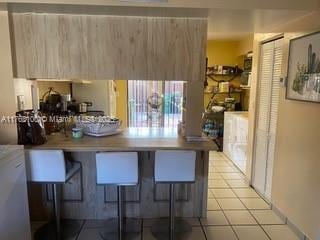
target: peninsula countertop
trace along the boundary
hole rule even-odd
[[[212,141],[198,142],[189,142],[183,137],[178,134],[176,129],[166,128],[128,128],[116,135],[101,137],[97,137],[85,136],[80,139],[74,139],[69,132],[67,137],[63,134],[58,133],[53,135],[48,136],[48,140],[45,144],[37,146],[25,146],[26,149],[37,149],[50,150],[59,149],[70,152],[93,151],[144,151],[167,150],[186,150],[209,151],[213,151],[218,149],[216,144]]]

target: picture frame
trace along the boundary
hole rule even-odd
[[[300,101],[320,103],[320,32],[313,33],[296,38],[290,40],[289,47],[289,52],[288,67],[287,76],[286,99]]]

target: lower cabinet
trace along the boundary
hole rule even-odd
[[[225,112],[224,121],[224,136],[223,151],[228,158],[246,175],[247,159],[247,153],[248,131],[248,117],[247,112]]]
[[[28,201],[26,177],[24,154],[23,148],[20,146],[0,146],[0,218],[0,240],[31,240],[31,236],[29,214]]]

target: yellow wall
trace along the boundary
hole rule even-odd
[[[251,34],[246,37],[242,39],[238,42],[237,55],[239,56],[247,54],[249,51],[253,51],[253,44],[254,38],[254,34]]]
[[[220,40],[209,40],[208,43],[207,48],[208,66],[219,65],[236,65],[237,63],[237,59],[238,47],[239,41],[235,41],[227,40],[226,41]]]
[[[39,98],[43,98],[42,97],[48,90],[49,92],[49,87],[52,87],[54,91],[56,91],[60,93],[61,94],[71,94],[71,82],[67,82],[51,81],[38,81],[37,83],[39,90]]]
[[[123,127],[127,127],[128,126],[127,121],[127,105],[128,101],[127,96],[127,81],[125,80],[115,80],[116,88],[116,113],[118,118],[123,121],[122,125]]]
[[[207,48],[208,66],[210,67],[216,65],[224,65],[233,66],[238,65],[241,69],[243,66],[244,55],[249,51],[252,51],[253,43],[253,35],[249,35],[248,37],[238,40],[209,40]],[[204,99],[204,107],[206,107],[210,99],[211,94],[205,94]],[[238,77],[230,83],[239,88],[240,84],[240,77]],[[245,105],[244,107],[248,107],[248,99],[249,97],[248,92],[244,91]],[[212,80],[208,79],[209,90],[210,86],[215,86],[218,84]],[[224,98],[228,96],[222,95],[214,98],[224,101]],[[239,99],[239,95],[234,94],[235,99]]]

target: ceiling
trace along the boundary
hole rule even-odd
[[[208,17],[208,39],[240,39],[246,37],[254,32],[259,33],[273,32],[279,30],[279,26],[286,25],[295,20],[303,17],[320,8],[320,0],[224,0],[170,0],[166,3],[157,2],[153,3],[145,3],[149,0],[135,0],[139,2],[132,2],[132,0],[8,0],[12,3],[42,3],[40,4],[23,4],[28,8],[38,8],[35,6],[53,6],[53,9],[63,9],[61,4],[67,4],[63,6],[71,6],[68,4],[74,4],[71,11],[75,12],[75,4],[79,11],[89,13],[93,12],[98,13],[106,13],[110,14],[110,12],[128,15],[167,16]],[[21,6],[22,4],[11,4],[11,6]],[[0,0],[0,3],[9,1],[7,0]],[[294,24],[288,24],[292,27],[294,31]],[[94,5],[104,5],[98,7],[94,7]],[[55,5],[48,5],[44,3],[49,3]]]
[[[250,10],[216,9],[210,9],[208,19],[208,39],[240,39],[246,37],[251,33],[266,33],[275,32],[279,29],[277,27],[309,14],[311,11],[304,10],[300,11],[296,10]]]
[[[63,4],[79,4],[92,5],[125,6],[132,6],[155,7],[167,7],[190,8],[202,8],[213,9],[217,8],[222,9],[281,9],[304,10],[312,10],[320,8],[320,0],[252,0],[166,0],[167,2],[158,1],[152,0],[0,0],[0,2],[33,3],[40,3]]]

